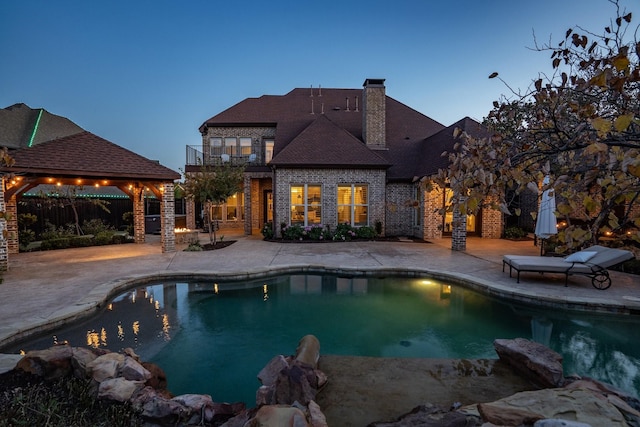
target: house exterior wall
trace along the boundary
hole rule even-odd
[[[386,202],[385,206],[386,220],[386,224],[385,231],[387,236],[411,236],[415,234],[414,225],[415,221],[414,216],[416,208],[413,206],[414,196],[414,185],[410,183],[391,183],[386,185]]]
[[[274,226],[276,237],[281,237],[280,228],[281,223],[290,224],[290,186],[304,184],[320,184],[322,188],[322,225],[329,225],[333,231],[337,225],[337,184],[368,184],[368,220],[370,226],[375,226],[376,222],[381,221],[383,233],[385,233],[385,180],[386,174],[384,170],[370,169],[298,169],[280,168],[275,170],[274,193]]]

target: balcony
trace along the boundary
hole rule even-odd
[[[248,154],[244,155],[240,154],[233,155],[220,152],[214,152],[211,147],[203,146],[186,146],[186,166],[194,166],[207,165],[218,166],[225,163],[229,163],[234,166],[249,165],[258,165],[258,159],[256,154]]]

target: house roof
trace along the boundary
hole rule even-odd
[[[389,167],[387,174],[388,179],[411,179],[416,169],[421,148],[426,142],[428,137],[443,129],[443,125],[386,95],[386,150],[372,150],[365,145],[362,134],[363,121],[362,102],[363,89],[297,88],[284,95],[265,95],[258,98],[248,98],[205,121],[200,128],[201,133],[208,127],[247,126],[272,126],[276,128],[274,154],[271,164],[306,167],[313,165],[327,167],[363,167],[367,165],[375,167]],[[346,152],[347,146],[354,151],[357,143],[365,150],[358,148],[359,157]],[[340,142],[330,141],[336,137]]]
[[[171,181],[179,179],[180,174],[154,161],[148,159],[87,131],[83,131],[78,133],[38,144],[28,148],[21,148],[10,153],[15,161],[14,166],[1,168],[2,171],[20,174],[47,175],[58,176],[96,178],[108,178],[124,180]]]
[[[459,121],[445,128],[426,139],[425,143],[421,146],[420,150],[419,161],[414,172],[414,176],[419,177],[433,175],[437,173],[439,169],[444,169],[448,167],[449,163],[448,156],[442,156],[443,152],[452,153],[457,142],[463,142],[461,135],[454,139],[454,132],[456,128],[475,138],[484,138],[492,135],[487,128],[478,122],[468,117],[465,117]]]
[[[84,130],[79,126],[70,120],[64,117],[52,114],[41,108],[33,109],[23,103],[18,103],[0,110],[0,146],[12,149],[23,148],[35,145],[58,138],[75,134]]]
[[[376,152],[369,149],[358,139],[343,128],[334,123],[325,115],[321,115],[299,134],[286,146],[280,152],[270,163],[276,166],[301,167],[364,167],[385,168],[389,166],[388,161]]]

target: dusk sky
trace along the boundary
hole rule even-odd
[[[495,70],[513,88],[525,89],[540,72],[550,72],[549,53],[534,52],[534,32],[538,43],[559,42],[569,27],[579,25],[599,34],[615,15],[615,8],[608,0],[400,0],[252,1],[158,0],[150,1],[0,0],[0,109],[19,102],[69,118],[84,129],[177,171],[184,169],[185,146],[202,144],[198,128],[204,121],[248,97],[285,94],[295,87],[361,88],[365,78],[385,78],[386,94],[447,126],[466,116],[481,120],[489,113],[493,101],[509,91],[499,80],[486,78]],[[634,14],[634,25],[640,18],[639,0],[620,0],[621,7]]]

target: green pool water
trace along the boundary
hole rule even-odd
[[[191,393],[211,394],[215,401],[243,401],[252,407],[259,384],[256,375],[273,356],[294,354],[299,338],[307,334],[317,335],[323,354],[387,357],[451,358],[497,358],[493,345],[494,339],[524,337],[545,344],[564,356],[565,375],[574,373],[599,379],[637,396],[640,390],[640,319],[636,316],[605,316],[508,304],[466,289],[426,278],[410,278],[340,277],[328,275],[288,275],[248,282],[210,283],[161,283],[135,288],[117,297],[99,316],[77,325],[19,345],[10,350],[44,348],[56,342],[107,348],[115,352],[130,346],[145,360],[156,363],[164,369],[169,379],[169,388],[174,394]]]

